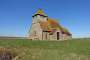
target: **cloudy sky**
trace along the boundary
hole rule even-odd
[[[25,36],[27,35],[31,25],[32,21],[32,16],[39,8],[43,9],[43,10],[45,13],[46,14],[50,17],[58,20],[61,25],[65,27],[72,33],[73,37],[90,37],[90,0],[0,0],[0,36]]]

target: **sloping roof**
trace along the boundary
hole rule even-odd
[[[41,27],[43,30],[44,31],[45,31],[49,30],[48,25],[50,24],[47,22],[39,22]]]
[[[44,31],[47,30],[47,31],[50,30],[56,30],[54,29],[59,30],[61,29],[61,26],[58,24],[59,23],[54,20],[49,18],[48,19],[46,22],[40,22],[41,27]]]
[[[62,27],[62,33],[65,34],[71,35],[71,34],[66,28]]]
[[[48,22],[50,25],[52,29],[61,30],[61,26],[56,20],[49,18],[48,17]]]
[[[46,22],[40,22],[40,25],[43,31],[45,31],[53,33],[57,30],[60,30],[63,34],[67,34],[70,35],[69,31],[65,28],[62,27],[56,20],[49,18],[48,19]]]
[[[38,9],[37,12],[32,16],[37,15],[47,16],[43,11],[42,9]]]

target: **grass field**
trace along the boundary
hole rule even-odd
[[[18,57],[17,60],[90,60],[90,39],[76,39],[65,41],[33,41],[26,39],[0,39],[0,47],[3,48],[1,47],[9,49],[12,51],[16,52],[18,54],[17,57]]]

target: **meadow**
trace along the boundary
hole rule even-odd
[[[11,50],[12,51],[16,52],[17,54],[17,59],[15,60],[90,60],[90,41],[89,37],[88,39],[82,38],[84,39],[76,39],[61,41],[32,41],[28,39],[0,39],[0,48],[6,48]]]

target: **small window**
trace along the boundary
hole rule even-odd
[[[36,31],[34,31],[34,36],[36,36]]]

